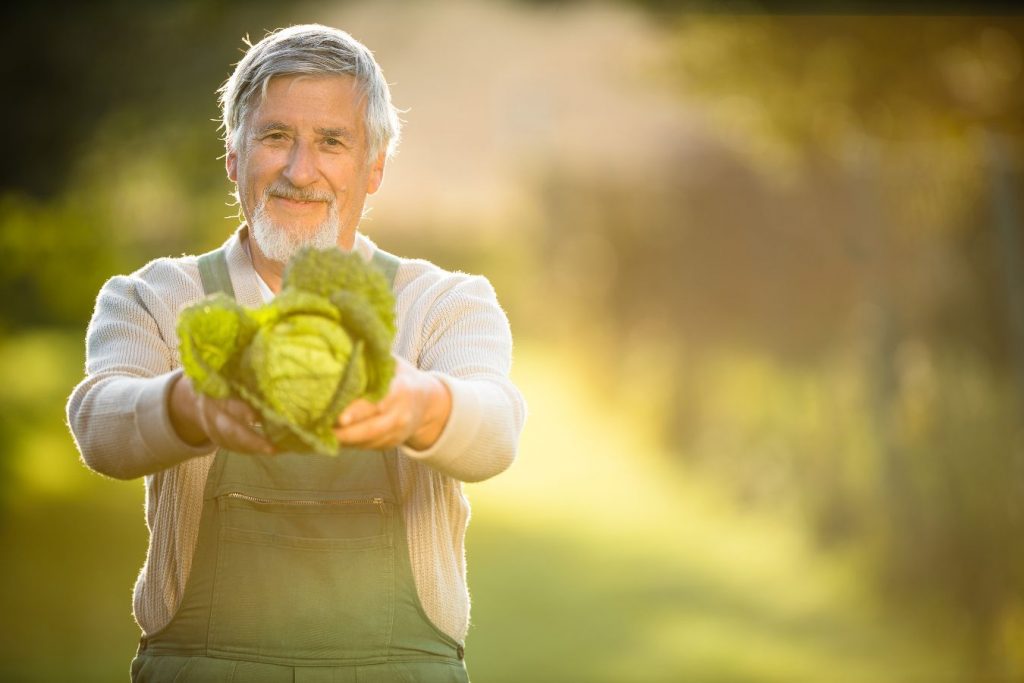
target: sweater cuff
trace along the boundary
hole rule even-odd
[[[430,372],[437,378],[446,384],[451,395],[451,410],[446,424],[442,432],[433,445],[424,450],[417,450],[405,445],[400,446],[400,451],[406,456],[443,470],[447,469],[465,453],[476,437],[482,421],[482,407],[472,382],[455,378],[440,372]]]
[[[176,379],[183,374],[180,368],[168,373],[151,378],[138,395],[135,412],[138,432],[145,448],[156,461],[171,465],[189,458],[206,454],[213,450],[212,444],[208,443],[197,446],[193,446],[182,440],[175,430],[171,422],[168,409],[168,395]]]

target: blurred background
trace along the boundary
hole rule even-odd
[[[649,0],[596,3],[452,1],[291,3],[151,2],[23,7],[1,24],[6,162],[0,166],[0,625],[0,681],[125,681],[139,635],[131,615],[131,589],[146,552],[142,483],[106,480],[82,466],[64,421],[64,402],[83,372],[85,330],[100,285],[157,257],[213,249],[236,225],[218,139],[215,91],[242,55],[242,40],[288,24],[314,21],[342,27],[373,49],[405,114],[404,140],[362,229],[386,250],[489,276],[510,319],[516,341],[513,374],[531,408],[516,465],[493,480],[465,487],[475,509],[468,542],[473,619],[466,660],[475,681],[939,681],[1024,681],[1024,206],[1024,18],[944,13],[863,17],[714,11]]]

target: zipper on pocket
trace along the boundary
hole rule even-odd
[[[224,495],[228,498],[232,498],[263,505],[286,505],[309,506],[335,506],[358,505],[376,505],[381,513],[385,513],[385,502],[383,498],[378,496],[370,498],[356,499],[323,499],[319,500],[309,499],[272,499],[253,496],[238,492],[229,492]]]

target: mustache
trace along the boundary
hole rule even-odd
[[[275,196],[292,200],[301,201],[321,201],[330,203],[334,200],[328,192],[311,188],[298,188],[285,181],[277,180],[265,189],[263,198],[264,204],[271,196]]]

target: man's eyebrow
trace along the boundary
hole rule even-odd
[[[355,142],[355,135],[350,129],[343,127],[332,128],[316,127],[313,132],[322,137],[330,137],[339,138],[349,143]],[[256,135],[260,136],[269,132],[276,131],[281,131],[293,133],[295,131],[295,127],[279,121],[269,121],[256,130]]]
[[[256,132],[257,135],[261,135],[271,131],[283,131],[290,132],[294,131],[293,127],[279,121],[270,121],[259,128]]]
[[[321,128],[319,127],[314,129],[317,134],[323,137],[331,137],[343,139],[347,142],[353,142],[355,138],[352,132],[347,128],[342,127],[338,128]]]

